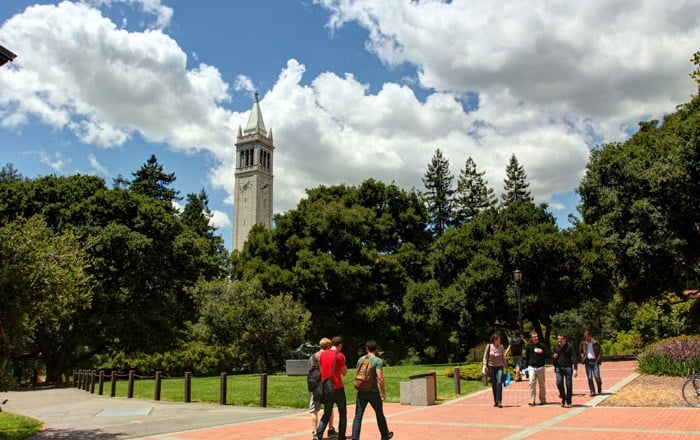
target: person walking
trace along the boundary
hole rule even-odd
[[[337,435],[338,440],[346,440],[347,412],[347,405],[345,392],[342,377],[347,374],[347,367],[345,357],[342,352],[343,340],[339,335],[332,338],[332,347],[328,350],[323,351],[320,356],[321,379],[322,381],[330,377],[333,385],[333,395],[324,402],[324,412],[315,434],[312,440],[322,440],[324,432],[330,420],[334,405],[338,407],[339,419]]]
[[[312,436],[314,436],[319,422],[319,412],[321,408],[321,397],[316,391],[309,391],[309,413],[311,414],[312,424]],[[328,338],[324,337],[319,341],[320,350],[312,355],[309,359],[309,368],[310,370],[314,363],[320,363],[320,356],[322,352],[331,348],[333,342]],[[328,431],[328,437],[336,437],[337,433],[333,427],[334,415],[332,411],[328,423],[329,428]]]
[[[369,391],[357,391],[355,415],[352,426],[352,440],[359,440],[364,412],[368,403],[371,405],[375,413],[377,423],[380,434],[382,440],[388,440],[392,438],[394,434],[388,430],[387,422],[383,410],[383,402],[386,398],[385,386],[383,372],[383,360],[375,354],[378,346],[377,342],[373,340],[368,340],[365,345],[366,355],[361,357],[356,364],[358,369],[365,358],[369,358],[370,362],[370,367],[373,371],[371,374],[375,379],[374,383]]]
[[[557,337],[557,344],[552,348],[553,354],[552,354],[556,377],[556,383],[561,400],[561,407],[571,408],[573,391],[573,377],[577,377],[577,356],[574,348],[572,344],[568,342],[565,334],[559,334]]]
[[[585,330],[584,335],[584,340],[581,342],[579,351],[580,353],[582,363],[584,363],[591,397],[596,396],[596,389],[594,386],[594,380],[597,387],[597,393],[601,395],[602,389],[602,381],[600,373],[600,366],[602,359],[602,351],[600,343],[592,337],[590,330]]]
[[[523,354],[523,350],[525,343],[521,330],[516,330],[513,337],[510,338],[508,347],[506,350],[506,359],[509,353],[513,360],[515,379],[516,383],[522,380]]]
[[[546,344],[539,340],[539,335],[535,332],[531,332],[531,340],[528,344],[525,351],[525,364],[527,365],[529,382],[528,386],[529,390],[529,406],[535,406],[535,400],[537,392],[537,387],[539,387],[539,401],[541,405],[546,405],[545,370],[545,361],[549,355],[549,349]]]
[[[489,375],[491,382],[492,390],[494,401],[494,406],[502,409],[502,394],[503,388],[502,379],[504,370],[507,366],[505,351],[498,333],[494,333],[490,339],[491,342],[486,346],[483,357],[482,366],[482,373]]]

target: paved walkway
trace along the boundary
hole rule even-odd
[[[700,439],[700,412],[694,408],[626,408],[597,406],[600,402],[636,377],[634,361],[605,362],[602,367],[604,394],[592,398],[588,396],[587,382],[583,371],[574,381],[573,408],[560,408],[553,370],[548,369],[546,381],[549,404],[528,407],[527,382],[515,382],[504,390],[503,408],[494,408],[490,389],[435,406],[411,406],[396,404],[384,404],[388,423],[397,440],[438,439],[545,439],[560,438],[593,440]],[[306,440],[311,439],[310,416],[303,410],[154,402],[96,396],[74,389],[54,390],[56,397],[63,396],[63,402],[51,402],[48,395],[38,403],[36,397],[33,404],[25,402],[30,394],[42,395],[45,391],[13,394],[6,410],[38,418],[47,424],[47,429],[35,439],[120,439],[125,438],[147,440],[217,439]],[[363,424],[363,440],[380,440],[372,410],[368,407]],[[348,408],[348,435],[350,434],[354,405]],[[75,396],[77,401],[65,401]],[[85,396],[91,396],[88,404]]]

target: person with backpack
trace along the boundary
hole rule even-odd
[[[363,416],[368,402],[374,410],[380,434],[382,440],[388,440],[392,438],[394,434],[388,430],[387,422],[383,410],[383,402],[386,398],[385,386],[383,372],[383,361],[380,357],[376,356],[377,342],[373,340],[366,341],[365,349],[367,354],[363,356],[358,360],[355,381],[355,386],[357,390],[355,415],[352,426],[352,440],[359,440]]]
[[[320,350],[312,355],[309,359],[309,370],[307,374],[307,381],[309,393],[309,410],[312,420],[312,436],[314,436],[319,422],[319,413],[321,406],[321,387],[320,356],[322,352],[331,348],[333,342],[328,338],[324,337],[319,341]],[[334,416],[332,411],[328,423],[328,437],[337,437],[337,433],[333,426]]]
[[[566,335],[560,333],[557,337],[557,343],[552,350],[553,361],[556,377],[556,384],[560,395],[562,407],[571,408],[573,389],[573,377],[577,377],[577,354],[572,344],[567,341]]]
[[[339,335],[332,338],[332,346],[329,350],[322,351],[319,358],[322,385],[327,379],[332,383],[330,393],[326,394],[324,385],[324,394],[322,398],[324,405],[324,412],[315,433],[313,440],[322,440],[326,426],[328,426],[333,410],[333,406],[337,405],[339,415],[338,432],[338,440],[346,440],[345,434],[347,423],[347,405],[345,392],[342,377],[347,374],[347,367],[345,357],[342,352],[343,340]]]
[[[515,376],[515,381],[518,382],[522,380],[521,374],[523,361],[523,350],[525,343],[521,330],[516,330],[513,337],[509,339],[509,344],[505,354],[506,358],[510,354],[513,360]]]

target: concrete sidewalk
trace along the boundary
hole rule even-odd
[[[636,377],[634,361],[605,362],[602,367],[604,394],[590,398],[584,371],[574,381],[573,409],[560,408],[553,370],[546,373],[548,405],[528,406],[527,382],[516,382],[504,390],[503,408],[494,408],[490,389],[434,406],[409,406],[397,404],[384,404],[390,429],[398,440],[437,439],[548,439],[560,437],[591,440],[598,439],[700,439],[700,412],[694,408],[621,408],[596,406],[608,396]],[[310,440],[311,436],[310,419],[307,411],[283,409],[192,404],[168,403],[96,396],[75,389],[12,393],[6,410],[35,417],[45,422],[48,428],[35,439],[120,439],[125,438],[148,440],[210,439]],[[368,408],[363,423],[362,440],[380,440],[372,410]],[[348,409],[348,437],[355,409],[352,404]],[[33,395],[30,403],[20,394]]]

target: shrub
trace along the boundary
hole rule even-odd
[[[468,363],[467,364],[459,366],[459,371],[460,379],[467,380],[481,380],[482,376],[482,363]],[[444,375],[447,377],[454,377],[454,368],[449,368],[444,370]]]
[[[642,354],[638,355],[638,369],[641,373],[658,375],[679,376],[686,376],[700,371],[700,336],[682,336],[665,339],[657,342],[645,348]]]
[[[615,333],[614,340],[601,340],[601,347],[604,355],[624,355],[637,354],[641,352],[643,348],[642,337],[638,332],[634,330],[628,331],[619,331]]]

